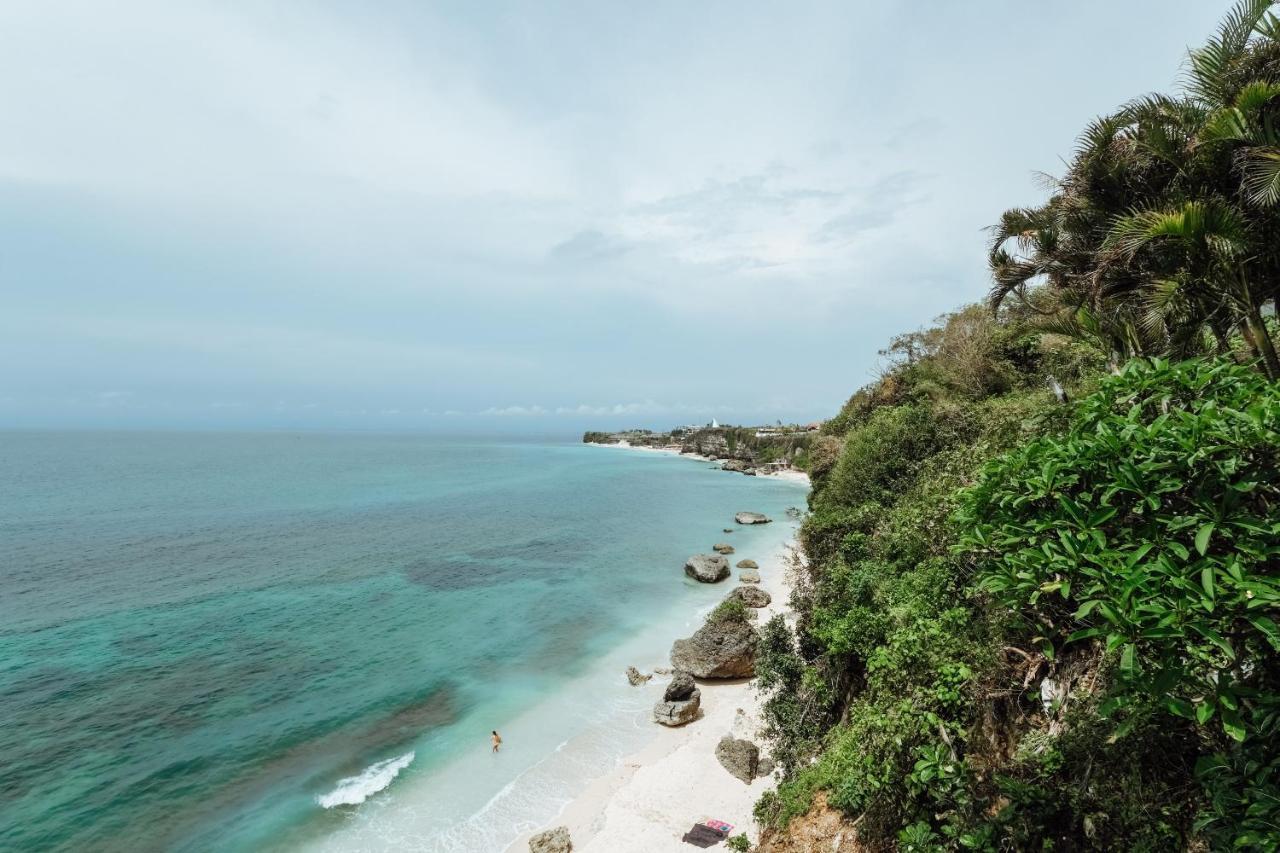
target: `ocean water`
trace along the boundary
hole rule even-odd
[[[728,538],[742,556],[763,559],[790,534],[784,510],[804,502],[804,487],[784,481],[724,474],[693,460],[578,444],[356,435],[0,432],[0,849],[29,850],[499,850],[520,831],[542,826],[587,782],[650,736],[645,717],[654,695],[627,686],[623,667],[660,665],[673,637],[690,629],[730,586],[692,584],[680,572],[684,557]],[[738,510],[765,511],[779,522],[723,535]],[[507,741],[501,754],[489,752],[488,731],[497,728]]]

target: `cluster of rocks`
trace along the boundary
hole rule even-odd
[[[662,697],[653,707],[652,717],[655,723],[670,727],[683,726],[701,717],[701,693],[695,680],[751,678],[755,675],[755,660],[759,634],[753,622],[756,610],[770,606],[772,599],[767,591],[755,585],[762,581],[755,560],[741,559],[736,565],[741,583],[726,596],[725,602],[739,602],[742,608],[717,609],[692,636],[674,641],[670,654],[672,669],[656,668],[653,674],[643,673],[633,666],[627,666],[626,675],[631,686],[641,686],[649,682],[654,674],[671,675]],[[721,739],[715,750],[716,758],[730,774],[747,784],[759,776],[769,775],[773,769],[772,761],[761,755],[757,745],[748,740],[736,738],[730,734]],[[689,557],[684,566],[685,575],[701,583],[718,583],[731,575],[730,565],[726,555],[734,553],[734,546],[718,542],[712,548],[715,554],[697,554]],[[533,837],[530,841],[530,853],[568,853],[572,848],[567,828],[558,827]],[[771,519],[760,513],[740,512],[735,515],[736,523],[746,525],[771,523]]]

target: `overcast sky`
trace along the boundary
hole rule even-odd
[[[707,421],[803,421],[826,416],[870,376],[885,340],[985,293],[984,231],[1006,207],[1042,199],[1033,171],[1057,172],[1084,123],[1132,96],[1175,84],[1186,46],[1200,43],[1229,5],[1223,0],[712,2],[133,2],[6,0],[0,4],[0,426],[162,426],[563,431]]]

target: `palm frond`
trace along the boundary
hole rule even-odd
[[[1245,190],[1251,202],[1260,206],[1272,206],[1280,202],[1280,150],[1273,148],[1259,148],[1248,150],[1243,168],[1243,182]]]
[[[1240,0],[1223,19],[1214,37],[1202,47],[1190,51],[1184,85],[1192,97],[1205,103],[1224,105],[1231,99],[1228,89],[1228,72],[1235,61],[1245,52],[1251,38],[1256,33],[1272,39],[1276,31],[1275,16],[1269,11],[1278,0]]]

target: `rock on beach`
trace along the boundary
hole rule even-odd
[[[702,583],[715,583],[728,577],[731,573],[728,561],[724,556],[717,554],[699,554],[690,557],[685,563],[684,570],[686,575]]]
[[[735,516],[735,521],[739,524],[748,525],[769,523],[773,520],[759,512],[738,512]]]

